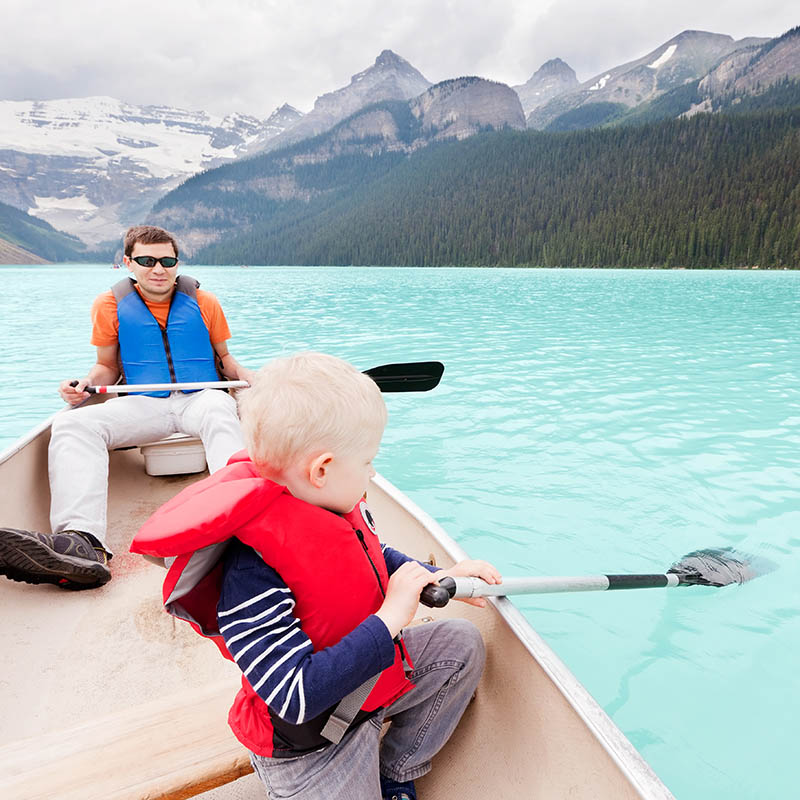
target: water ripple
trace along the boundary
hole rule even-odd
[[[792,763],[799,698],[794,688],[800,651],[800,473],[797,455],[800,442],[800,277],[799,273],[317,268],[192,268],[187,270],[222,299],[234,336],[230,349],[252,367],[274,356],[310,348],[332,352],[364,368],[387,362],[438,359],[447,364],[442,386],[430,395],[387,395],[390,419],[377,467],[441,522],[473,556],[494,560],[508,575],[662,571],[687,551],[729,544],[777,562],[777,572],[739,587],[517,598],[516,603],[633,740],[678,797],[793,796],[797,789],[784,771],[767,766]],[[6,444],[60,405],[53,388],[59,379],[84,372],[92,356],[88,335],[90,299],[120,275],[93,267],[0,268],[6,350],[0,356],[0,434]]]

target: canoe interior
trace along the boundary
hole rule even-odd
[[[5,645],[0,656],[0,746],[49,733],[120,710],[229,680],[232,698],[239,684],[238,668],[220,658],[216,647],[164,613],[159,599],[164,570],[126,551],[135,530],[160,505],[200,476],[147,477],[138,449],[110,453],[109,542],[114,551],[112,582],[96,590],[72,593],[50,586],[31,586],[0,579],[0,631]],[[433,772],[419,781],[420,800],[507,798],[670,798],[669,792],[599,709],[578,712],[507,621],[508,600],[500,599],[483,611],[455,602],[443,610],[420,609],[420,617],[465,616],[479,626],[487,646],[487,666],[476,696],[450,742],[435,760]],[[45,430],[0,464],[0,504],[4,526],[49,530],[46,450],[50,432]],[[442,567],[452,562],[452,548],[436,539],[414,512],[400,505],[385,481],[370,488],[369,499],[383,540],[420,559],[433,555]],[[252,776],[205,795],[210,800],[264,797]],[[85,800],[97,796],[86,786]],[[590,714],[599,714],[599,732]],[[58,777],[54,776],[54,797],[58,795]]]

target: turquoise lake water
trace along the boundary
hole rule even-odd
[[[229,349],[253,368],[273,356],[305,349],[325,350],[365,368],[394,361],[441,360],[447,366],[440,388],[428,394],[385,395],[391,417],[376,468],[436,518],[471,555],[494,561],[506,575],[554,575],[665,571],[679,557],[697,548],[731,546],[777,563],[777,571],[743,586],[519,597],[515,602],[679,798],[771,798],[797,796],[798,669],[800,665],[800,272],[641,271],[230,267],[186,267],[222,300],[233,334]],[[62,405],[55,388],[60,379],[83,375],[94,358],[89,339],[91,299],[127,273],[98,266],[0,267],[3,345],[0,357],[0,450]]]

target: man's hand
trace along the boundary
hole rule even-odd
[[[77,380],[77,384],[74,386],[70,385],[75,382],[75,379],[67,379],[61,382],[59,386],[58,391],[63,400],[72,406],[77,405],[89,398],[90,394],[84,390],[89,383],[89,378],[85,377]]]
[[[256,372],[247,368],[242,365],[228,352],[226,342],[221,342],[214,345],[215,352],[218,360],[218,365],[224,377],[229,380],[245,380],[252,386]]]
[[[240,365],[237,371],[237,379],[246,381],[252,386],[256,376],[256,371],[244,367]]]
[[[393,638],[413,619],[418,607],[421,590],[428,584],[434,582],[440,573],[433,573],[414,560],[403,564],[391,575],[387,587],[386,596],[382,605],[376,614],[385,624]]]
[[[455,577],[477,577],[489,584],[502,584],[502,578],[498,570],[490,563],[482,560],[466,559],[457,563],[448,569],[438,571],[432,574],[437,581],[446,576]],[[474,598],[457,598],[461,601],[479,607],[487,606],[487,600],[481,596]]]

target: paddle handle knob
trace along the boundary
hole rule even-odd
[[[447,605],[455,591],[455,582],[450,577],[444,577],[439,584],[429,584],[425,586],[420,596],[420,602],[426,606],[436,608],[441,608]]]

